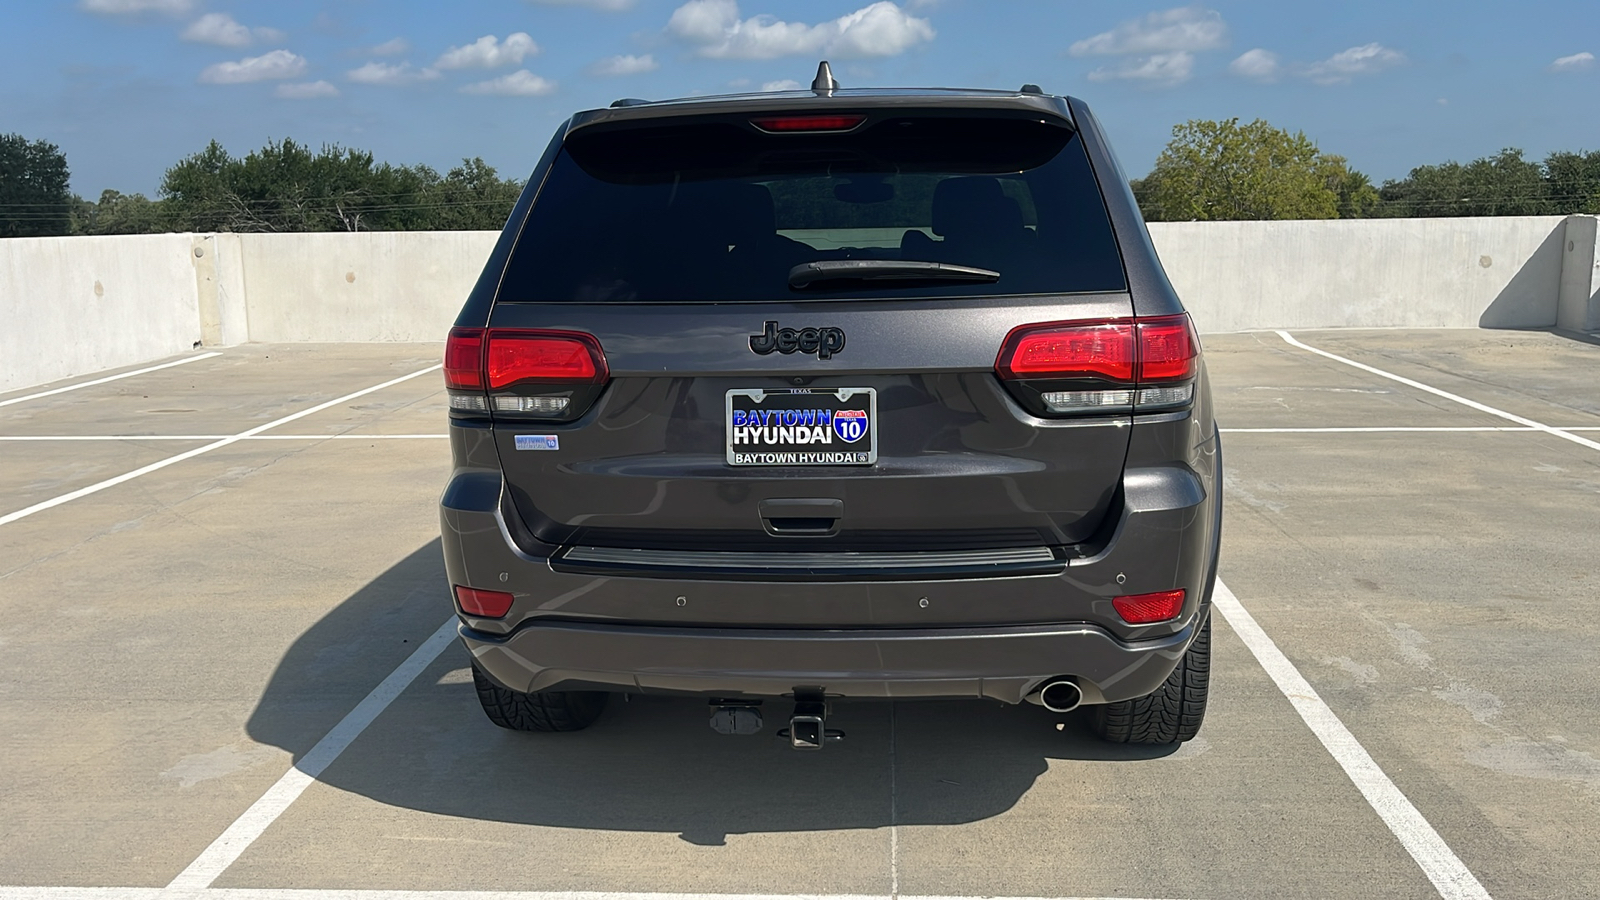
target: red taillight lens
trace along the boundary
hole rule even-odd
[[[782,133],[799,132],[848,131],[864,122],[865,116],[857,115],[816,115],[814,116],[793,116],[751,119],[752,124],[765,131]]]
[[[1140,356],[1138,380],[1142,382],[1183,380],[1195,375],[1197,352],[1191,324],[1188,315],[1177,315],[1138,320],[1137,325]]]
[[[489,332],[487,344],[487,365],[488,387],[494,391],[519,382],[600,383],[607,380],[608,370],[602,349],[594,336],[576,332],[493,330]]]
[[[1004,379],[1026,379],[1098,378],[1120,382],[1164,382],[1191,379],[1196,373],[1198,346],[1187,314],[1142,319],[1031,325],[1014,329],[1003,346],[995,368]]]
[[[457,585],[454,589],[456,600],[462,611],[469,615],[487,618],[500,618],[508,613],[514,599],[513,594],[506,592],[476,589]]]
[[[456,327],[449,332],[444,357],[444,372],[447,388],[462,390],[479,390],[483,389],[482,374],[483,365],[482,350],[484,329]]]
[[[1185,598],[1185,589],[1171,591],[1116,597],[1112,600],[1117,613],[1129,624],[1136,625],[1157,623],[1175,618],[1181,613]]]
[[[1095,377],[1116,381],[1133,381],[1136,367],[1136,345],[1133,325],[1127,321],[1073,325],[1027,327],[1013,331],[1002,348],[996,367],[1003,377],[1016,379]]]

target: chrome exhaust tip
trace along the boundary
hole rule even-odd
[[[1076,683],[1070,680],[1061,679],[1049,682],[1033,695],[1039,704],[1051,712],[1060,713],[1068,713],[1078,708],[1083,703],[1083,693]]]

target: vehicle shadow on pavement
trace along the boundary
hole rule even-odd
[[[722,845],[726,835],[968,823],[1011,810],[1056,759],[1122,765],[1171,755],[1178,746],[1113,745],[1092,736],[1085,711],[1059,716],[1033,706],[1009,707],[991,700],[835,702],[828,724],[846,731],[846,739],[819,752],[794,752],[776,734],[791,711],[785,701],[767,701],[764,731],[754,736],[723,736],[710,731],[705,701],[675,697],[615,696],[597,723],[580,733],[526,734],[497,729],[481,714],[470,682],[466,652],[452,645],[319,777],[324,783],[389,805],[455,817],[567,828],[676,833],[691,844]],[[436,540],[413,553],[335,608],[291,645],[246,726],[253,739],[303,755],[450,613],[440,547]]]

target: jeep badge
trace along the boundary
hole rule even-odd
[[[764,325],[764,333],[749,336],[750,347],[756,353],[762,355],[769,354],[775,350],[788,355],[797,351],[808,354],[816,353],[819,359],[826,360],[843,349],[847,341],[842,329],[835,327],[793,329],[789,328],[779,329],[777,321],[766,321]]]

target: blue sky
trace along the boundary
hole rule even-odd
[[[524,176],[559,122],[571,112],[627,96],[662,98],[809,83],[818,58],[829,57],[845,86],[955,86],[1013,88],[1029,81],[1091,102],[1132,175],[1146,172],[1176,123],[1190,118],[1259,117],[1308,136],[1381,182],[1420,164],[1483,156],[1514,145],[1539,158],[1551,150],[1600,148],[1600,23],[1592,0],[1406,3],[1372,0],[1303,4],[1278,2],[1116,3],[1081,0],[810,0],[455,0],[449,3],[358,0],[0,0],[0,131],[49,140],[67,152],[75,191],[94,199],[105,187],[154,194],[165,168],[215,138],[239,155],[276,137],[365,148],[388,161],[447,167],[477,155],[507,174]]]

